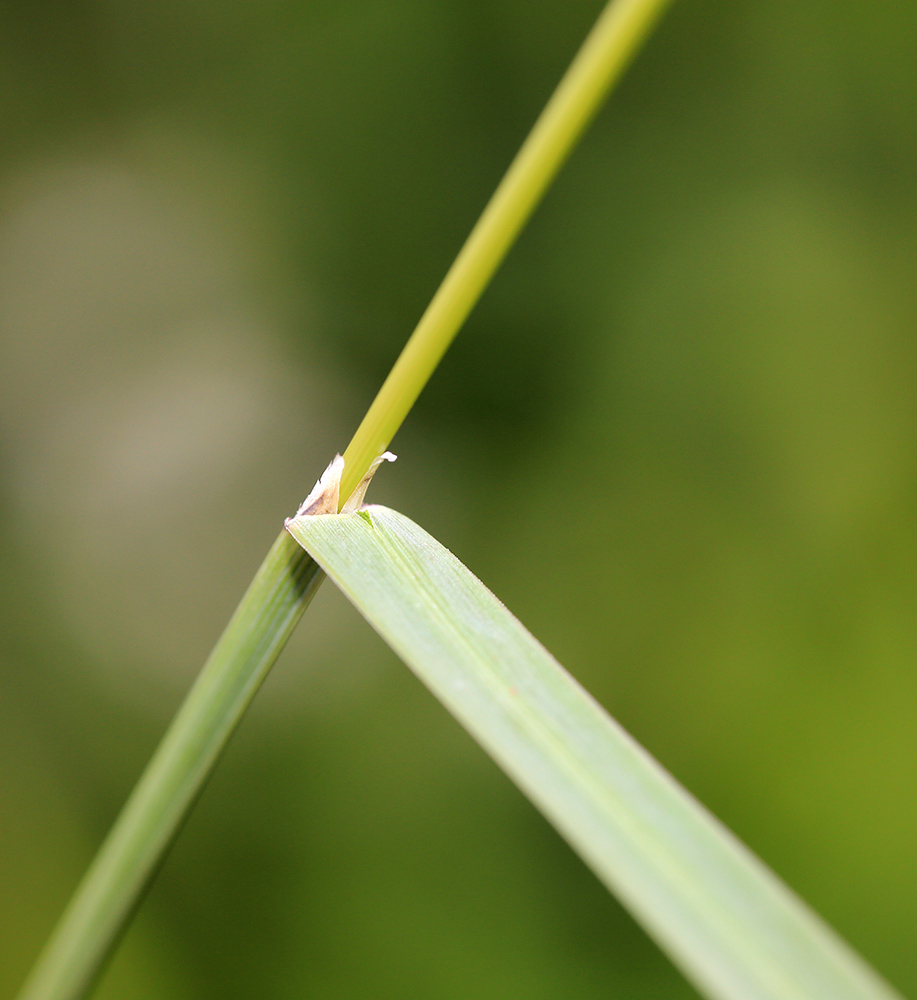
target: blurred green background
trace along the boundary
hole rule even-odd
[[[371,498],[402,509],[452,548],[640,740],[905,992],[916,993],[917,693],[917,4],[679,0],[571,160],[392,446],[401,460],[380,474]],[[5,0],[0,17],[0,548],[0,996],[14,992],[268,546],[335,451],[341,449],[514,151],[600,8],[596,0],[174,1]],[[100,998],[686,998],[696,995],[551,830],[327,584],[262,691],[154,885],[98,992]]]

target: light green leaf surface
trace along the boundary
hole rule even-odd
[[[409,519],[387,508],[372,505],[360,513],[294,517],[287,529],[336,583],[369,622],[504,769],[704,994],[725,1000],[887,1000],[898,995],[618,725],[457,558]]]

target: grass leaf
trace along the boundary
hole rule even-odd
[[[458,559],[409,519],[387,508],[372,505],[359,514],[300,516],[289,522],[288,529],[386,641],[504,769],[704,994],[723,1000],[888,1000],[898,995],[616,723]]]

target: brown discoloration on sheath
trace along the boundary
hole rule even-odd
[[[340,505],[340,484],[345,462],[341,455],[336,455],[293,517],[310,516],[318,516],[338,513]],[[396,456],[386,451],[374,461],[361,481],[341,509],[341,513],[357,512],[360,508],[367,489],[376,471],[383,461],[394,461]],[[284,523],[286,528],[293,518],[287,518]]]
[[[344,466],[344,461],[342,455],[336,455],[299,508],[294,517],[330,514],[338,512],[340,492],[340,481]],[[286,526],[292,518],[288,518],[285,522]]]

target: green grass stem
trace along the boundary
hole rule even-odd
[[[273,545],[113,827],[88,870],[20,994],[20,1000],[70,1000],[87,994],[148,882],[247,707],[324,576],[317,565],[285,531]]]
[[[157,866],[260,683],[275,660],[324,575],[284,530],[275,542],[179,712],[70,903],[19,996],[19,1000],[76,1000],[87,993]],[[668,0],[613,0],[606,7],[496,191],[347,448],[341,498],[346,500],[378,454],[384,451],[534,208],[611,87],[640,45]]]
[[[510,166],[434,296],[347,448],[341,487],[341,504],[350,495],[376,456],[385,451],[444,354],[563,163],[669,0],[614,0],[608,3]]]

